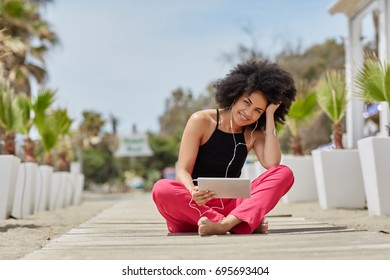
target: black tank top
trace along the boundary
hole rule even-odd
[[[240,177],[242,168],[245,162],[247,155],[247,148],[245,144],[244,130],[240,133],[233,134],[224,132],[218,129],[219,117],[219,112],[217,108],[217,124],[215,129],[209,140],[207,142],[200,146],[192,174],[192,178],[195,179],[199,177],[225,177],[226,170],[233,157],[235,146],[233,135],[235,136],[236,144],[241,143],[236,149],[236,154],[233,161],[230,165],[228,170],[227,177]]]

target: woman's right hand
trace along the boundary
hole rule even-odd
[[[215,198],[215,193],[211,191],[206,190],[202,190],[200,191],[196,185],[192,190],[191,193],[193,200],[199,206],[201,206],[205,204],[212,199]]]

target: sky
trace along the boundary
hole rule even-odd
[[[159,133],[159,118],[164,112],[165,101],[177,87],[192,91],[195,96],[206,93],[207,84],[225,76],[235,65],[223,58],[225,54],[234,54],[240,44],[252,47],[254,42],[244,29],[249,28],[255,37],[256,47],[271,58],[286,46],[299,46],[304,49],[329,39],[341,40],[347,33],[347,18],[341,14],[331,15],[328,11],[334,0],[199,0],[195,1],[175,0],[55,0],[44,9],[42,15],[50,24],[60,39],[60,44],[52,49],[48,54],[46,64],[49,76],[46,86],[57,90],[56,107],[66,107],[76,127],[82,122],[82,111],[95,111],[107,120],[113,115],[118,119],[118,130],[120,134],[130,134],[134,124],[139,131]]]

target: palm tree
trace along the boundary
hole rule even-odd
[[[20,111],[16,103],[16,101],[13,97],[13,93],[9,87],[2,85],[0,88],[0,127],[5,128],[4,150],[4,154],[15,155],[15,133],[19,125]]]
[[[83,117],[83,121],[81,124],[79,128],[80,132],[84,138],[85,141],[83,145],[84,147],[88,147],[91,145],[95,145],[98,141],[97,139],[100,133],[102,128],[106,122],[106,121],[102,119],[100,113],[99,113],[92,111],[85,111],[82,113]]]
[[[299,156],[303,155],[302,143],[300,134],[299,129],[303,123],[307,122],[317,111],[318,106],[317,101],[317,95],[313,92],[309,92],[306,94],[301,94],[297,96],[296,100],[292,104],[288,116],[286,120],[286,125],[290,132],[292,136],[290,146],[292,150],[293,155]]]
[[[6,34],[5,29],[0,29],[0,83],[5,83],[6,81],[6,71],[5,71],[7,55],[8,57],[14,53],[17,53],[23,46],[19,39],[15,38],[12,38],[10,35]]]
[[[328,71],[321,77],[316,86],[317,101],[320,107],[326,114],[331,120],[333,124],[332,128],[333,132],[333,142],[336,149],[344,149],[342,142],[343,128],[341,121],[345,114],[347,105],[347,94],[345,78],[344,74],[340,71],[332,70]]]
[[[386,102],[390,105],[390,64],[381,62],[377,59],[373,57],[368,57],[365,61],[362,68],[358,71],[355,80],[357,85],[360,90],[356,95],[361,98],[368,102]],[[390,136],[390,123],[387,127],[389,136]]]
[[[10,36],[14,45],[17,45],[17,49],[2,58],[3,70],[3,75],[10,83],[12,88],[18,93],[25,93],[30,96],[30,78],[34,77],[39,85],[43,82],[47,74],[44,67],[45,61],[44,56],[50,47],[55,45],[58,41],[56,34],[51,30],[49,25],[41,16],[39,12],[39,3],[35,3],[25,0],[2,0],[0,3],[0,28],[6,36]]]

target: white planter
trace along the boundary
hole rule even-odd
[[[74,192],[73,176],[72,175],[70,172],[63,172],[63,176],[64,184],[63,182],[64,192],[64,207],[67,207],[71,205]]]
[[[282,155],[282,159],[281,163],[289,167],[293,171],[294,177],[294,183],[292,187],[289,192],[282,197],[282,201],[286,203],[303,202],[307,202],[318,201],[318,197],[313,163],[312,156],[308,155],[302,156],[286,155]]]
[[[358,150],[343,149],[345,150],[313,150],[312,152],[318,197],[321,209],[336,208],[364,208],[366,200],[364,189],[363,179],[361,170]]]
[[[81,172],[81,163],[79,162],[71,162],[70,165],[70,171],[71,173],[75,173],[80,174]]]
[[[64,207],[65,195],[65,185],[68,183],[63,179],[65,178],[64,173],[68,173],[66,172],[61,172],[55,171],[57,172],[53,172],[50,191],[49,198],[49,210],[59,209]]]
[[[360,155],[360,160],[364,182],[364,186],[367,199],[367,203],[369,215],[390,215],[390,137],[368,137],[358,141],[358,147]]]
[[[22,218],[27,215],[30,215],[34,213],[35,205],[36,187],[38,168],[38,164],[31,162],[20,163],[20,166],[18,176],[15,190],[14,199],[11,216],[15,218]]]
[[[81,163],[79,162],[71,162],[70,171],[71,175],[72,193],[70,200],[70,204],[73,205],[77,205],[81,203],[82,192],[84,188],[84,176],[81,172]]]
[[[10,217],[12,210],[12,205],[13,205],[15,189],[17,177],[21,160],[17,157],[12,155],[1,155],[0,158],[0,219],[6,219]]]
[[[72,174],[73,176],[74,191],[73,196],[72,204],[75,205],[77,205],[81,203],[82,192],[84,187],[84,175],[82,174]]]
[[[265,168],[261,166],[261,164],[257,160],[253,162],[246,162],[243,167],[242,169],[241,176],[243,178],[248,178],[252,180],[253,180],[260,176],[265,170]]]
[[[50,195],[51,183],[53,171],[53,167],[46,165],[42,165],[38,167],[37,183],[36,190],[36,196],[35,211],[38,212],[48,210],[48,203]]]

